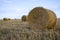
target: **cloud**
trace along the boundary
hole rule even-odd
[[[14,2],[6,0],[2,0],[1,2],[0,0],[0,5],[1,9],[3,6],[4,8],[13,6],[12,2],[13,3]]]
[[[17,7],[16,12],[21,13],[21,12],[25,12],[27,9],[18,8]]]
[[[16,9],[16,12],[18,12],[22,11],[22,9]]]
[[[6,1],[8,0],[4,1],[6,3],[12,3],[12,1]]]
[[[12,1],[10,0],[0,0],[1,3],[12,3]]]
[[[30,0],[33,1],[42,1],[40,0]]]
[[[60,6],[59,6],[54,10],[60,10]]]

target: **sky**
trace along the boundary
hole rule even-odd
[[[54,11],[58,19],[59,17],[60,19],[60,0],[0,0],[0,19],[5,18],[5,17],[8,18],[12,18],[12,19],[16,18],[20,18],[24,15],[28,15],[28,14],[33,8],[38,7],[43,7],[51,10]]]

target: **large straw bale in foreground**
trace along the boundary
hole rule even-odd
[[[29,14],[28,16],[28,20],[29,26],[33,29],[39,29],[48,28],[49,29],[54,28],[54,26],[56,23],[56,16],[54,12],[50,10],[46,9],[42,7],[37,7],[33,9],[32,9]]]

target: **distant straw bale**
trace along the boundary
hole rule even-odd
[[[4,21],[12,20],[10,18],[3,18],[3,22]]]
[[[54,26],[56,23],[56,16],[54,12],[48,9],[46,9],[42,7],[37,7],[33,9],[32,9],[29,14],[28,16],[28,20],[29,26],[33,29],[39,29],[48,28],[49,29],[54,28]]]
[[[11,20],[9,17],[8,20]]]
[[[25,15],[22,16],[22,21],[27,21],[27,16]]]
[[[7,18],[3,18],[3,21],[7,21]]]

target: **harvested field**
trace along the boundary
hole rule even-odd
[[[21,20],[17,20],[19,19],[15,20],[11,20],[7,21],[0,20],[0,40],[60,40],[60,31],[58,30],[54,30],[52,29],[48,30],[46,29],[37,31],[39,30],[37,30],[29,29],[29,27],[28,22],[21,22]]]
[[[60,31],[50,30],[40,30],[39,32],[37,31],[25,29],[0,29],[0,40],[60,40]]]

